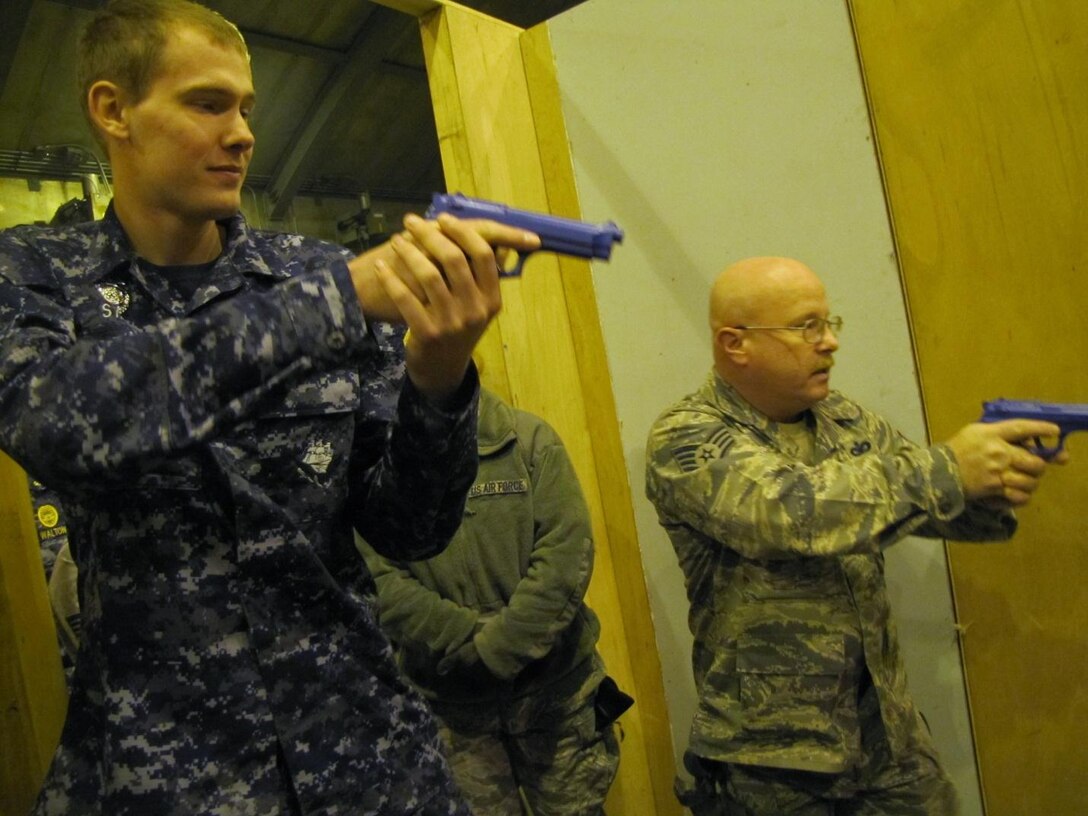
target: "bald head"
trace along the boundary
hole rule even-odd
[[[792,421],[829,394],[829,374],[838,342],[834,333],[825,328],[819,340],[806,339],[801,332],[790,330],[812,320],[828,320],[828,307],[825,289],[816,274],[804,264],[794,259],[779,257],[753,257],[731,264],[719,274],[711,289],[709,312],[715,367],[718,375],[759,411],[776,421]]]
[[[769,256],[748,258],[729,265],[719,273],[711,288],[709,307],[710,330],[715,333],[723,326],[758,325],[768,322],[775,311],[789,305],[798,291],[810,290],[814,287],[824,290],[819,279],[811,269],[799,261],[789,258]]]

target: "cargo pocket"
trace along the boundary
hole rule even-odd
[[[847,667],[843,636],[839,634],[805,634],[745,633],[737,641],[737,668],[745,733],[763,740],[796,741],[798,737],[821,742],[838,743],[833,715],[842,689]]]

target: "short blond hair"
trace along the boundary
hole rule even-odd
[[[235,49],[249,59],[248,49],[241,33],[235,25],[218,13],[190,0],[111,0],[104,8],[98,11],[83,31],[79,44],[78,61],[78,82],[81,95],[81,106],[96,138],[102,140],[89,115],[87,94],[94,83],[103,80],[114,82],[137,102],[143,99],[158,69],[161,55],[171,29],[179,25],[188,26],[206,33],[215,43]]]

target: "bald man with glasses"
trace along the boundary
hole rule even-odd
[[[909,535],[981,541],[1008,539],[1017,527],[1012,508],[1028,503],[1048,464],[1020,443],[1058,433],[1051,423],[1027,421],[967,425],[946,442],[926,447],[909,442],[881,418],[829,388],[843,321],[830,315],[825,289],[814,271],[793,258],[760,257],[741,260],[722,271],[712,286],[709,311],[714,367],[703,386],[660,415],[648,440],[646,489],[677,554],[686,581],[698,701],[685,762],[695,782],[678,793],[695,815],[781,816],[884,815],[939,816],[957,813],[957,796],[908,691],[885,586],[883,549]]]

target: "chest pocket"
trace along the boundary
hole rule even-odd
[[[238,425],[232,435],[214,446],[220,462],[249,481],[263,485],[265,490],[287,501],[303,500],[320,503],[317,497],[308,495],[311,490],[324,491],[338,484],[343,485],[354,441],[356,412],[361,409],[363,397],[358,372],[343,370],[314,376],[296,386],[253,421]],[[333,497],[327,494],[324,499],[331,502]]]
[[[356,412],[362,406],[362,396],[359,373],[353,370],[341,370],[314,376],[295,386],[271,409],[263,412],[260,419],[284,419],[294,417],[312,417]]]

